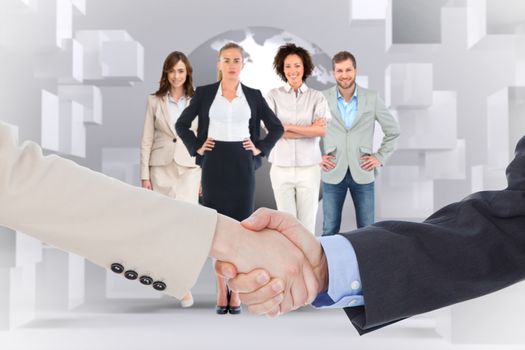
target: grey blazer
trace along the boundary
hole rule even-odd
[[[336,184],[341,182],[349,169],[354,180],[361,185],[373,182],[375,178],[375,172],[363,170],[360,166],[359,158],[366,154],[373,154],[383,165],[393,152],[400,133],[398,123],[385,106],[383,102],[375,91],[358,86],[358,109],[356,118],[351,128],[347,130],[337,105],[337,85],[323,92],[327,100],[333,117],[327,127],[327,131],[323,140],[324,154],[336,155],[336,167],[328,171],[322,171],[322,181],[331,184]],[[373,140],[375,121],[379,123],[385,135],[377,152],[373,153]]]

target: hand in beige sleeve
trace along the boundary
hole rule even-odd
[[[313,268],[317,285],[314,297],[309,299],[308,303],[312,302],[316,295],[327,289],[328,279],[328,271],[326,258],[323,249],[319,242],[299,221],[289,214],[265,208],[261,208],[240,224],[244,227],[254,231],[261,231],[271,229],[276,230],[303,252]],[[233,265],[223,261],[218,261],[215,268],[218,273],[230,278],[229,285],[232,290],[238,291],[242,302],[247,305],[250,312],[258,314],[266,314],[272,316],[290,311],[286,305],[279,305],[275,286],[283,282],[276,275],[262,269],[249,270],[249,273],[244,273]],[[262,264],[258,268],[265,268]],[[269,280],[269,276],[275,277]]]
[[[175,200],[161,194],[132,186],[79,165],[71,161],[54,155],[44,156],[40,147],[31,141],[18,146],[12,127],[0,121],[0,225],[28,234],[55,247],[83,256],[94,263],[146,286],[180,298],[193,286],[207,258],[217,223],[217,215],[214,210]]]
[[[0,225],[29,234],[49,244],[85,257],[95,263],[129,279],[163,292],[180,298],[193,286],[208,255],[235,264],[239,272],[248,272],[262,267],[272,276],[281,279],[282,287],[276,300],[281,303],[281,310],[292,310],[314,299],[318,286],[312,268],[302,252],[282,235],[272,230],[256,233],[244,228],[235,220],[219,215],[211,209],[178,201],[157,193],[134,187],[54,155],[44,156],[39,146],[31,141],[18,147],[10,127],[0,122]]]
[[[218,260],[231,263],[236,267],[236,271],[247,273],[256,269],[264,269],[271,277],[278,278],[277,285],[270,283],[271,295],[264,302],[256,302],[249,297],[245,297],[245,301],[249,301],[249,311],[260,314],[286,312],[293,310],[312,302],[317,295],[319,289],[318,280],[310,263],[301,250],[296,246],[284,235],[272,229],[264,229],[263,223],[252,226],[261,232],[254,232],[247,229],[247,224],[243,227],[236,221],[225,216],[219,215],[210,253],[210,255]],[[230,286],[235,290],[242,291],[243,283],[237,285],[233,280]],[[254,279],[267,283],[268,279],[254,273]],[[280,228],[274,223],[269,223],[270,227]],[[255,295],[256,301],[258,301],[260,293]],[[272,285],[277,289],[271,289]]]

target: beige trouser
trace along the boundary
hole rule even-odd
[[[172,198],[192,203],[198,203],[198,195],[201,177],[201,171],[200,167],[187,167],[181,166],[174,162],[173,162],[168,165],[162,166],[150,166],[150,178],[152,185],[154,191],[164,194]]]
[[[290,167],[286,167],[271,165],[270,177],[275,198],[278,210],[286,212],[295,216],[310,232],[315,233],[315,222],[319,199],[319,195],[321,172],[319,165]]]

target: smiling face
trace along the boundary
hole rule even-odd
[[[294,88],[300,87],[303,81],[302,79],[304,74],[304,66],[301,57],[295,54],[289,54],[284,60],[284,65],[283,69],[287,82]]]
[[[348,89],[353,87],[355,83],[356,74],[357,72],[352,61],[349,59],[334,64],[333,73],[338,86],[342,89]]]
[[[187,70],[186,66],[182,60],[179,60],[167,73],[168,80],[171,87],[174,88],[178,88],[183,87],[187,77]]]
[[[220,54],[218,64],[217,66],[219,71],[222,73],[222,78],[228,80],[238,80],[241,72],[244,66],[244,62],[242,53],[239,49],[233,48],[223,50]]]

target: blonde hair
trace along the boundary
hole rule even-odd
[[[238,44],[234,42],[229,42],[225,44],[225,45],[221,47],[218,53],[218,59],[220,59],[220,57],[223,51],[230,49],[235,49],[239,50],[244,61],[245,56],[245,52],[243,48]],[[218,70],[217,75],[219,81],[223,79],[222,72],[219,70]]]

